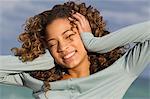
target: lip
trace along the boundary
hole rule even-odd
[[[68,53],[69,54],[64,55],[63,59],[68,59],[72,57],[73,56],[75,56],[73,55],[77,52],[76,51],[72,51]]]

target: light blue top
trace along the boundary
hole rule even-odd
[[[150,62],[150,21],[146,22],[126,27],[102,37],[95,37],[90,33],[81,33],[81,37],[83,41],[85,46],[88,50],[93,52],[104,53],[112,50],[117,47],[125,45],[129,43],[136,43],[136,45],[128,51],[120,58],[117,61],[107,68],[103,70],[84,78],[73,78],[71,79],[52,82],[50,82],[51,88],[51,90],[45,93],[43,90],[43,81],[38,80],[32,77],[28,74],[23,72],[25,71],[42,70],[46,70],[51,68],[54,67],[54,61],[53,59],[48,53],[36,59],[32,62],[29,62],[23,63],[13,56],[1,56],[0,59],[0,83],[15,85],[20,86],[24,86],[32,89],[33,91],[33,96],[37,99],[119,99],[123,98],[124,95],[127,90],[132,83],[139,75]]]

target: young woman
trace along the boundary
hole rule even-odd
[[[0,68],[0,82],[6,84],[10,84],[22,86],[25,86],[33,90],[33,94],[36,99],[93,99],[121,99],[129,87],[132,83],[139,75],[150,62],[150,22],[146,22],[124,28],[113,33],[109,33],[105,28],[105,24],[102,17],[97,10],[93,10],[92,6],[86,7],[84,3],[80,4],[76,4],[73,2],[69,2],[62,5],[56,5],[50,10],[45,11],[35,16],[30,18],[26,23],[25,32],[20,35],[19,39],[22,43],[22,48],[13,48],[12,51],[14,51],[16,56],[25,63],[22,63],[15,58],[11,56],[7,56],[1,57],[2,64],[3,64]],[[126,51],[123,46],[130,43],[137,43],[134,47]],[[46,51],[47,48],[50,54],[51,55],[47,55],[48,53],[42,56]],[[33,62],[26,62],[31,61]]]

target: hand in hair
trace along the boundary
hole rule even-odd
[[[77,12],[74,14],[73,13],[73,17],[77,20],[74,22],[76,24],[79,31],[79,33],[86,32],[91,32],[91,28],[89,22],[86,18],[84,18],[86,17],[81,14]],[[69,19],[70,19],[70,18],[69,17]]]

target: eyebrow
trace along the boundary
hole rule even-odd
[[[71,30],[72,29],[68,29],[61,34],[63,35],[67,32]],[[52,39],[48,39],[47,42],[52,41],[50,40],[55,40],[55,38],[50,38]]]
[[[65,31],[61,34],[63,35],[67,32],[71,30],[72,29],[69,29]]]

